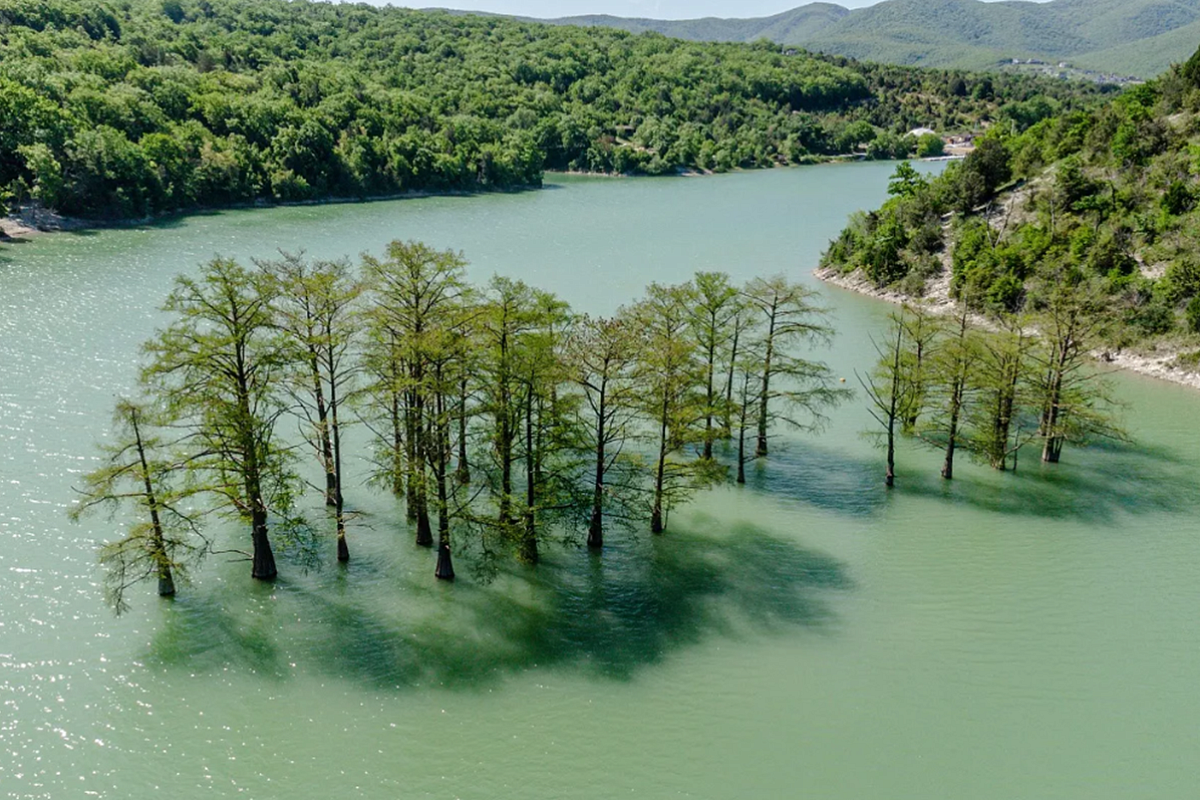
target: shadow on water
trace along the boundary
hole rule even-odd
[[[1025,448],[1017,474],[997,473],[961,470],[952,482],[942,481],[935,467],[916,474],[908,468],[898,475],[897,492],[951,502],[1005,515],[1102,523],[1113,522],[1119,514],[1164,513],[1200,513],[1200,496],[1193,479],[1195,465],[1167,448],[1116,442],[1097,446],[1085,451],[1067,451],[1062,464],[1041,464],[1039,449]]]
[[[710,534],[698,530],[680,531],[611,548],[600,557],[582,551],[558,550],[540,568],[506,573],[492,585],[436,584],[423,569],[408,586],[376,582],[361,584],[340,573],[311,584],[300,582],[276,585],[274,602],[240,604],[236,612],[213,596],[177,602],[166,611],[164,624],[152,643],[149,660],[170,667],[213,672],[232,667],[283,680],[298,662],[301,668],[381,688],[428,686],[473,688],[534,667],[565,669],[601,678],[628,680],[640,669],[660,663],[678,651],[716,637],[730,638],[795,631],[830,632],[837,623],[826,596],[852,587],[841,563],[748,524]]]
[[[792,500],[824,511],[853,516],[868,516],[882,511],[889,499],[883,489],[884,459],[882,452],[877,457],[864,459],[824,444],[805,441],[789,441],[776,447],[767,460],[748,463],[746,467],[747,487],[776,498]]]

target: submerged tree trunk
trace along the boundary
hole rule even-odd
[[[653,534],[660,534],[665,530],[663,502],[664,498],[665,470],[668,445],[667,441],[668,431],[668,398],[664,389],[661,412],[660,425],[660,446],[657,464],[654,496],[651,519],[651,530]]]
[[[435,575],[436,579],[452,581],[455,577],[451,557],[450,534],[449,503],[447,480],[448,464],[450,456],[449,422],[445,417],[445,398],[439,394],[437,401],[437,447],[436,472],[438,504],[438,555]]]
[[[270,541],[268,536],[267,513],[261,506],[260,500],[252,513],[252,538],[253,544],[252,577],[259,580],[272,581],[277,577],[277,570]]]
[[[467,411],[468,389],[468,379],[466,375],[461,378],[458,402],[458,453],[456,475],[458,482],[463,485],[469,484],[471,480],[467,446]]]
[[[404,473],[405,469],[404,456],[404,434],[401,410],[402,403],[400,393],[393,390],[391,394],[392,450],[392,474],[391,489],[394,496],[399,497],[405,493]]]
[[[602,380],[600,384],[596,433],[596,445],[592,511],[588,532],[587,545],[590,549],[598,550],[603,548],[603,509],[604,479],[606,456],[605,424],[606,416],[606,381]]]
[[[734,319],[734,333],[731,348],[729,366],[725,391],[725,405],[723,411],[723,423],[726,440],[732,436],[732,418],[734,383],[741,331],[740,317]]]
[[[954,459],[957,443],[958,426],[964,388],[963,384],[960,380],[955,383],[952,391],[951,410],[948,431],[948,438],[944,463],[940,475],[947,480],[953,479]]]
[[[710,333],[710,342],[707,355],[707,376],[705,419],[705,429],[702,458],[706,460],[713,460],[713,445],[715,437],[714,422],[716,394],[715,381],[716,358],[715,347],[712,343],[712,338],[716,333]]]
[[[744,485],[746,482],[745,467],[746,459],[745,448],[746,440],[746,418],[747,416],[745,407],[743,404],[738,431],[738,462],[736,483]]]
[[[756,458],[765,458],[768,454],[769,395],[776,320],[776,314],[773,307],[769,317],[769,324],[764,358],[757,432]]]
[[[317,422],[321,463],[324,468],[326,481],[325,496],[326,507],[336,507],[336,483],[333,448],[330,429],[330,409],[325,398],[320,368],[320,356],[315,348],[310,347],[309,356],[310,377],[312,381],[312,390],[317,412]]]
[[[427,441],[428,434],[423,425],[418,435],[420,440],[417,449],[417,460],[419,467],[419,472],[415,472],[411,480],[415,479],[416,486],[414,494],[416,522],[417,527],[416,536],[416,545],[424,547],[432,547],[434,543],[428,505],[428,489],[424,464],[429,445]]]
[[[1050,378],[1050,392],[1042,416],[1042,433],[1044,440],[1042,460],[1047,463],[1059,463],[1064,444],[1064,438],[1059,430],[1062,420],[1061,400],[1067,356],[1065,347],[1061,347]]]
[[[336,368],[334,357],[330,355],[327,365],[331,375],[329,409],[332,468],[329,474],[332,483],[333,501],[336,524],[337,546],[337,558],[340,564],[349,561],[350,556],[347,542],[342,481],[342,463],[340,430],[338,409],[337,382],[334,375]]]
[[[134,434],[144,484],[145,496],[151,519],[152,531],[151,545],[152,555],[158,566],[158,595],[164,597],[173,596],[176,592],[162,524],[159,511],[158,497],[150,476],[150,470],[146,455],[136,408],[131,408],[129,415],[132,429]]]
[[[531,380],[526,393],[525,411],[526,481],[526,496],[523,533],[519,553],[519,560],[526,564],[535,565],[539,560],[536,524],[536,481],[537,475],[536,454],[534,446],[533,384]]]

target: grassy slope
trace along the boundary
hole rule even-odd
[[[1181,60],[1181,54],[1200,43],[1200,19],[1181,28],[1164,33],[1149,39],[1132,42],[1074,57],[1071,62],[1085,68],[1141,76],[1152,76],[1162,73],[1173,64]]]

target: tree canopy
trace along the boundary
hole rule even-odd
[[[1098,93],[1097,88],[1025,76],[981,76],[872,65],[778,49],[773,44],[703,44],[609,30],[550,26],[500,18],[334,3],[219,0],[0,0],[0,188],[19,203],[34,200],[74,215],[131,218],[204,206],[385,195],[404,192],[498,189],[539,185],[545,169],[660,174],[686,168],[714,171],[795,163],[863,148],[878,158],[909,154],[918,144],[905,133],[920,124],[963,130],[999,113],[1004,104],[1046,95],[1066,109]]]

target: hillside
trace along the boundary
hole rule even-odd
[[[750,42],[762,39],[788,44],[793,44],[811,40],[825,30],[853,12],[841,6],[828,3],[812,3],[780,14],[761,18],[739,19],[706,18],[691,20],[660,20],[637,18],[624,18],[607,15],[586,15],[547,20],[552,24],[565,25],[614,27],[634,33],[656,32],[670,37],[696,41],[723,41]]]
[[[862,64],[801,54],[785,55],[772,45],[694,43],[609,30],[557,27],[502,18],[284,0],[0,0],[0,204],[49,206],[73,215],[127,219],[205,206],[377,196],[416,191],[475,191],[540,185],[544,169],[661,175],[685,169],[715,171],[809,162],[861,149],[874,158],[904,157],[918,145],[903,133],[923,124],[950,131],[975,128],[1010,104],[1046,96],[1069,106],[1088,101],[1096,89],[1024,76],[993,78]]]
[[[1013,115],[1007,125],[997,125],[972,155],[931,182],[900,173],[892,185],[892,199],[878,211],[857,215],[825,254],[821,267],[835,274],[857,275],[878,289],[886,288],[912,298],[931,294],[941,302],[954,299],[995,320],[1031,320],[1035,328],[1049,306],[1070,295],[1072,307],[1091,320],[1090,350],[1150,352],[1159,368],[1200,369],[1200,51],[1185,64],[1090,111],[1053,115],[1035,122]]]
[[[653,31],[678,38],[719,41],[751,41],[762,38],[787,45],[798,45],[816,51],[887,63],[978,69],[996,67],[1000,61],[1015,58],[1075,62],[1092,70],[1150,78],[1191,54],[1200,32],[1200,0],[1053,0],[1047,3],[1006,1],[986,3],[975,0],[886,0],[873,6],[852,10],[820,2],[767,18],[663,21],[609,17],[571,17],[551,21],[556,24],[605,25],[635,32]]]

